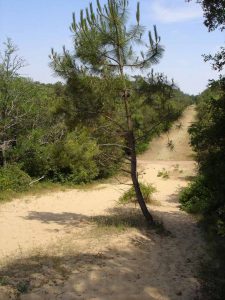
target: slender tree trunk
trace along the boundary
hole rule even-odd
[[[130,172],[131,170],[131,177],[133,185],[137,199],[138,202],[142,212],[148,224],[153,224],[154,222],[153,218],[147,207],[143,196],[141,191],[137,173],[137,165],[136,146],[133,125],[130,109],[129,104],[129,94],[126,88],[126,84],[124,84],[125,86],[124,94],[123,95],[125,110],[127,122],[127,126],[128,130],[126,136],[127,144],[129,148],[130,152],[131,166]],[[121,67],[121,76],[124,80],[123,74],[123,70]]]
[[[124,76],[123,65],[123,63],[121,51],[119,44],[119,39],[117,26],[115,23],[115,26],[117,34],[117,38],[118,54],[119,68],[122,81],[123,79],[124,85],[124,92],[123,97],[124,103],[127,122],[127,129],[128,127],[127,136],[127,143],[131,153],[131,177],[133,185],[139,205],[144,216],[148,224],[152,224],[154,223],[153,218],[147,207],[141,191],[137,173],[137,164],[136,149],[136,145],[134,135],[133,124],[130,110],[129,101],[129,97],[126,85],[126,80]]]
[[[128,131],[127,134],[127,143],[130,150],[131,166],[131,177],[133,185],[139,205],[144,216],[148,224],[152,224],[154,222],[152,216],[149,211],[147,207],[141,191],[137,173],[137,161],[136,150],[136,146],[133,128],[133,124],[131,116],[131,114],[128,101],[128,94],[126,90],[124,92],[124,101],[126,114]]]
[[[147,207],[141,191],[140,186],[138,179],[137,170],[137,162],[136,153],[135,140],[134,136],[133,131],[129,131],[127,139],[128,141],[128,145],[131,150],[131,177],[134,188],[139,205],[144,216],[148,224],[152,224],[154,222],[153,219],[153,218],[149,211]]]

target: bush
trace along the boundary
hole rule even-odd
[[[198,176],[189,185],[180,192],[179,199],[183,209],[188,212],[191,213],[195,213],[206,214],[210,209],[213,199],[210,189],[207,186],[206,180],[205,180],[204,176]]]
[[[51,161],[51,143],[44,142],[44,132],[41,130],[33,130],[25,137],[20,137],[17,142],[17,146],[10,154],[12,158],[14,155],[14,161],[17,160],[22,165],[22,169],[32,177],[40,177],[47,174],[50,168]]]
[[[119,198],[119,203],[125,205],[131,203],[135,203],[136,205],[137,201],[136,194],[133,186]],[[155,191],[156,193],[156,189],[152,184],[148,184],[140,183],[140,186],[142,194],[146,203],[151,203],[152,199],[152,195]]]
[[[203,215],[206,227],[210,227],[215,233],[225,238],[225,205],[219,202],[216,196],[217,191],[212,189],[205,177],[203,175],[199,175],[198,177],[185,188],[180,192],[179,200],[181,204],[182,209],[190,213],[199,214]]]
[[[164,179],[169,179],[169,173],[164,167],[162,170],[158,172],[157,177],[162,177]]]
[[[31,180],[30,176],[23,171],[16,165],[8,165],[8,166],[1,168],[0,169],[0,190],[1,192],[6,191],[15,191],[15,192],[19,191],[19,192],[27,190],[31,181]]]
[[[99,171],[97,165],[95,161],[95,157],[99,154],[99,150],[96,142],[89,138],[88,133],[84,130],[80,130],[80,132],[73,132],[68,134],[64,140],[57,143],[53,146],[52,155],[53,167],[48,177],[54,181],[65,182],[70,182],[76,184],[87,183],[93,180],[98,177]]]

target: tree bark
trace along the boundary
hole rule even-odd
[[[138,179],[137,170],[137,164],[136,151],[134,134],[132,130],[128,132],[128,134],[127,138],[128,144],[131,150],[131,177],[133,185],[139,205],[144,216],[148,224],[153,224],[154,222],[153,218],[147,207],[141,191],[140,186]]]
[[[127,133],[126,135],[128,147],[130,152],[130,156],[131,160],[130,159],[131,169],[131,177],[133,185],[139,205],[144,216],[148,224],[153,224],[154,222],[153,218],[147,207],[141,191],[140,186],[138,179],[137,172],[137,167],[136,148],[134,134],[132,118],[130,109],[129,104],[129,98],[130,96],[127,89],[126,84],[126,80],[124,74],[124,65],[121,52],[122,52],[120,47],[118,30],[116,22],[115,25],[117,36],[118,58],[120,74],[122,80],[123,80],[124,84],[123,99],[124,103],[127,122]]]

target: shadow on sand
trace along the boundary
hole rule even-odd
[[[178,232],[171,232],[176,236],[171,236],[161,225],[151,228],[147,227],[138,209],[117,207],[107,212],[110,214],[91,217],[79,214],[66,212],[62,213],[40,212],[31,211],[26,219],[39,221],[46,224],[55,223],[63,227],[79,227],[91,224],[97,227],[112,228],[137,228],[137,234],[133,234],[127,238],[127,231],[113,232],[112,236],[107,235],[103,237],[104,245],[101,251],[87,247],[80,251],[76,250],[76,236],[72,237],[70,250],[60,254],[55,251],[54,255],[42,254],[33,255],[24,258],[14,259],[0,270],[0,299],[43,300],[53,300],[58,299],[63,300],[82,299],[115,300],[150,299],[175,300],[179,299],[186,300],[195,300],[200,299],[198,295],[198,284],[196,283],[194,271],[196,266],[193,262],[197,259],[195,253],[195,244],[190,243],[189,238],[196,234],[196,240],[198,235],[187,220],[188,216],[179,212],[164,212],[154,210],[155,218],[165,220],[166,229],[170,230],[171,222]],[[94,242],[98,244],[94,235],[90,240],[90,244]],[[111,240],[115,240],[114,245],[110,244]]]

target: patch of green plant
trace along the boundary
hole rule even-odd
[[[79,131],[70,133],[66,136],[65,140],[59,142],[54,146],[52,151],[53,161],[54,162],[49,177],[53,179],[53,181],[58,182],[64,183],[69,182],[76,184],[88,183],[97,178],[99,171],[96,163],[94,158],[99,154],[99,150],[96,142],[89,138],[88,134],[86,130],[81,128]]]
[[[166,230],[162,222],[155,222],[149,226],[143,216],[139,210],[140,209],[129,209],[125,210],[118,211],[109,215],[100,216],[96,216],[91,218],[94,223],[98,226],[98,228],[103,235],[108,234],[122,233],[132,228],[135,228],[147,234],[149,230],[153,230],[157,234],[161,236],[170,236],[172,232]],[[96,234],[96,228],[95,230],[93,234]]]
[[[20,169],[18,165],[8,165],[5,167],[0,168],[0,192],[10,191],[19,192],[25,191],[29,188],[29,184],[31,180],[30,176]]]
[[[162,170],[158,172],[157,177],[162,177],[164,179],[169,179],[169,173],[164,167]]]
[[[156,188],[151,184],[147,183],[149,184],[140,183],[140,188],[144,199],[146,203],[151,203],[152,199],[152,195],[155,191],[156,193]],[[129,190],[124,193],[119,199],[119,203],[125,205],[131,203],[137,204],[137,200],[135,191],[133,185]]]
[[[146,142],[138,143],[136,149],[137,154],[140,154],[145,152],[149,147],[149,141]]]
[[[222,237],[225,237],[225,205],[222,206],[220,203],[216,203],[215,192],[208,187],[206,179],[201,175],[199,175],[185,188],[180,192],[179,199],[182,209],[190,213],[203,215],[202,216],[206,223],[207,222],[209,227],[217,234]]]
[[[4,277],[0,277],[0,286],[4,286],[8,284],[8,279],[7,278],[3,276]]]
[[[212,202],[213,202],[213,197],[212,197],[210,189],[207,187],[205,179],[203,176],[197,176],[186,188],[182,189],[179,196],[179,200],[181,204],[182,209],[190,213],[206,214],[209,210]]]
[[[32,185],[27,189],[22,191],[20,189],[19,191],[7,190],[0,193],[0,201],[3,202],[12,200],[14,198],[19,198],[30,195],[41,195],[45,193],[57,191],[63,191],[70,188],[81,188],[81,186],[65,184],[55,183],[48,181],[42,181],[44,182],[39,182]]]
[[[16,287],[17,287],[17,290],[21,293],[27,293],[29,289],[30,283],[29,285],[29,281],[25,280],[26,281],[22,280],[24,281],[19,281]]]
[[[97,180],[90,183],[82,184],[75,184],[71,182],[59,183],[61,182],[54,182],[47,180],[40,181],[30,185],[28,189],[22,191],[20,190],[15,191],[11,190],[2,191],[0,194],[0,202],[4,203],[5,202],[10,201],[15,198],[19,198],[27,196],[40,195],[51,192],[65,191],[70,189],[74,189],[85,190],[99,188],[97,184],[105,183],[106,179],[102,179],[97,181]]]
[[[145,219],[144,219],[142,215],[138,212],[129,211],[129,213],[125,212],[121,212],[109,215],[101,216],[97,216],[92,218],[92,221],[97,224],[98,227],[105,228],[115,228],[120,231],[123,231],[129,228],[134,228],[145,227],[146,225]]]

